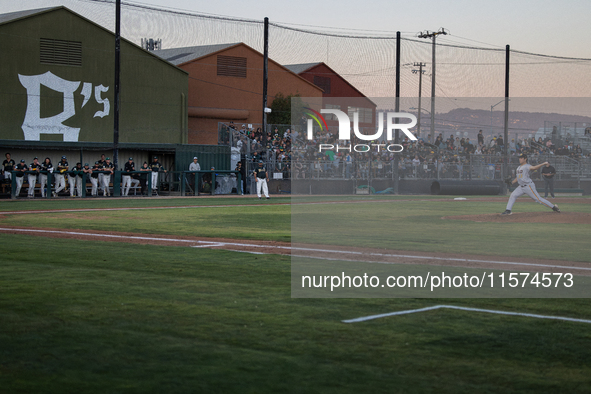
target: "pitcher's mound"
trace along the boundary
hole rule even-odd
[[[591,214],[575,212],[565,212],[557,213],[552,211],[546,212],[514,212],[510,215],[493,214],[471,215],[448,216],[441,219],[450,220],[465,220],[477,222],[486,222],[519,223],[555,223],[578,224],[591,224]]]

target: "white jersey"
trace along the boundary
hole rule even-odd
[[[520,187],[521,186],[525,186],[532,183],[533,182],[530,177],[530,171],[531,165],[527,163],[526,164],[519,166],[516,171],[517,181]]]

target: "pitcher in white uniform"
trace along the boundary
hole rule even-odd
[[[527,154],[522,154],[518,156],[520,165],[516,171],[516,177],[511,183],[518,183],[519,186],[511,193],[506,209],[501,215],[511,215],[513,206],[517,199],[521,195],[526,194],[532,198],[535,201],[550,208],[556,212],[560,212],[558,206],[541,197],[537,191],[534,183],[530,177],[530,172],[538,169],[547,164],[547,162],[534,166],[527,163]]]

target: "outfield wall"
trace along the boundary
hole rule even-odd
[[[367,185],[367,181],[343,180],[319,180],[315,179],[307,180],[298,179],[297,182],[290,182],[286,180],[271,180],[269,184],[269,189],[270,193],[277,193],[279,189],[284,192],[289,192],[293,194],[309,194],[318,195],[322,194],[337,195],[354,195],[356,186]],[[431,194],[431,185],[434,179],[404,180],[399,180],[399,194]],[[575,192],[582,191],[583,195],[591,195],[591,180],[555,180],[555,190],[560,189],[566,189]],[[371,180],[371,186],[378,192],[394,187],[394,182],[391,180]],[[544,189],[544,181],[535,181],[536,186],[539,191]],[[499,185],[504,186],[500,180]]]

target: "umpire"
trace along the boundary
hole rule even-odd
[[[554,177],[556,173],[555,168],[548,163],[546,164],[541,170],[541,175],[543,178],[545,186],[545,198],[549,197],[548,196],[548,190],[550,189],[551,198],[555,198],[554,191]]]

